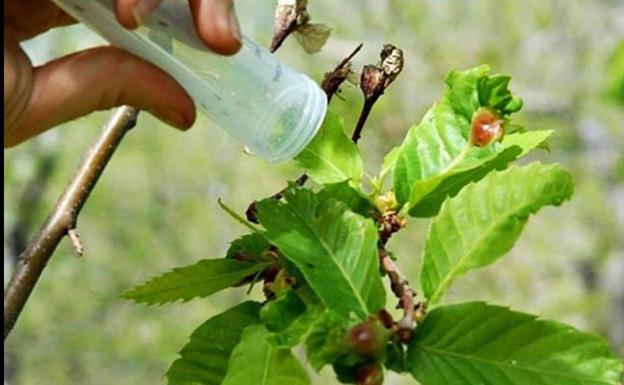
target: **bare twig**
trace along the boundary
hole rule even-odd
[[[21,254],[14,273],[4,293],[4,336],[5,340],[15,324],[37,281],[51,256],[63,237],[70,234],[75,229],[79,213],[111,157],[127,131],[135,125],[138,111],[131,107],[124,106],[116,109],[104,127],[103,131],[86,155],[72,180],[39,231],[23,253]],[[81,252],[82,247],[80,243],[75,242],[77,238],[72,239],[77,250]]]

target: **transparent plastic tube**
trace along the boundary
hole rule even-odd
[[[235,55],[226,57],[212,53],[199,39],[194,29],[187,1],[177,0],[166,0],[135,30],[127,30],[118,23],[114,14],[112,0],[53,0],[70,15],[88,26],[108,41],[158,66],[175,78],[194,99],[198,107],[210,119],[245,144],[252,153],[271,162],[284,161],[297,155],[313,138],[322,122],[327,108],[326,96],[316,83],[306,76],[292,69],[262,47],[245,37],[240,52]]]

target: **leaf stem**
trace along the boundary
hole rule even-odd
[[[380,95],[376,95],[374,98],[366,99],[363,105],[358,121],[354,130],[351,138],[354,143],[357,143],[361,137],[361,133],[373,107]]]
[[[221,198],[219,198],[218,201],[219,206],[228,214],[234,219],[250,230],[255,233],[260,231],[259,229],[251,224],[242,217],[234,210],[225,204]]]

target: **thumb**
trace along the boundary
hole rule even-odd
[[[103,110],[122,105],[130,105],[149,112],[167,123],[183,130],[191,126],[195,118],[195,106],[188,94],[166,73],[145,61],[114,47],[101,47],[87,50],[58,59],[35,69],[31,96],[24,117],[15,133],[15,144],[57,125],[84,115],[96,110]]]

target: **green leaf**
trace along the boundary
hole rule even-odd
[[[373,217],[378,210],[374,204],[358,189],[354,188],[347,182],[339,182],[341,183],[328,184],[320,191],[320,195],[325,199],[335,199],[344,203],[348,206],[350,210],[365,217],[369,218]]]
[[[363,163],[358,148],[344,132],[344,122],[340,116],[332,112],[328,112],[318,134],[313,140],[294,160],[305,169],[310,178],[316,182],[322,184],[334,183],[349,180],[353,185],[357,185],[363,176]]]
[[[416,336],[408,346],[408,359],[412,375],[423,385],[619,385],[623,364],[610,353],[606,343],[599,337],[578,331],[571,327],[557,322],[540,320],[535,316],[512,311],[507,308],[477,302],[439,307],[432,310],[424,321],[416,330]]]
[[[239,385],[243,384],[266,385],[306,385],[310,383],[309,377],[307,372],[289,349],[275,346],[268,341],[270,334],[263,325],[251,325],[244,331],[242,339],[231,355],[227,373],[221,385]]]
[[[319,371],[326,365],[332,365],[340,381],[351,384],[354,380],[355,370],[363,364],[371,363],[372,357],[360,354],[347,342],[347,334],[351,329],[362,321],[353,317],[344,317],[328,310],[317,317],[317,321],[312,329],[308,334],[305,345],[307,358],[310,365],[314,370]],[[401,362],[395,362],[393,363],[387,363],[394,369],[399,369]],[[381,352],[381,355],[375,358],[381,361],[385,359],[385,352]],[[401,359],[391,351],[391,358]]]
[[[247,234],[231,242],[230,246],[226,253],[226,258],[241,258],[247,261],[267,261],[263,254],[269,249],[270,245],[264,236],[259,233],[250,233],[252,234]]]
[[[309,286],[313,289],[326,307],[346,317],[353,312],[362,319],[381,309],[385,302],[385,294],[379,271],[379,260],[377,252],[378,237],[376,228],[372,220],[364,218],[350,211],[344,203],[302,188],[292,187],[284,193],[284,203],[269,198],[258,203],[258,217],[261,223],[266,229],[266,237],[279,249],[280,253],[300,270]]]
[[[404,373],[409,371],[408,366],[407,357],[407,353],[405,349],[403,344],[396,340],[391,340],[387,347],[385,355],[384,364],[385,368],[389,370],[393,371],[397,373]]]
[[[624,38],[617,46],[609,61],[606,73],[607,83],[607,95],[613,100],[624,106]]]
[[[318,322],[319,318],[325,310],[322,306],[314,306],[309,308],[298,317],[294,319],[287,327],[281,330],[272,332],[275,334],[271,337],[270,342],[278,346],[291,347],[299,345],[311,332],[313,328]]]
[[[508,135],[503,140],[498,151],[479,158],[480,149],[476,148],[470,150],[461,161],[457,162],[454,166],[435,176],[417,181],[413,184],[409,201],[409,215],[417,217],[430,217],[437,214],[441,205],[446,198],[454,196],[468,183],[480,180],[492,170],[502,170],[511,162],[525,155],[531,151],[543,145],[554,131],[548,130],[530,131]]]
[[[446,79],[448,88],[441,100],[430,109],[419,124],[411,128],[397,153],[389,154],[387,160],[388,165],[394,164],[393,175],[393,187],[398,201],[401,205],[409,201],[412,188],[417,181],[426,180],[451,171],[467,156],[468,150],[472,159],[486,159],[503,150],[499,142],[483,148],[469,149],[470,126],[474,113],[481,107],[493,108],[503,119],[521,107],[521,103],[508,89],[509,78],[501,75],[488,76],[489,68],[484,65],[464,72],[451,72]]]
[[[397,160],[401,153],[401,147],[395,147],[387,153],[384,157],[380,171],[379,180],[383,183],[387,175],[390,174],[395,167]]]
[[[260,315],[264,324],[269,331],[278,331],[286,329],[292,322],[306,311],[306,304],[297,296],[293,290],[289,290],[288,292],[274,300],[267,303],[262,309]]]
[[[273,333],[269,341],[276,345],[288,347],[293,347],[299,344],[312,329],[319,319],[324,311],[323,307],[319,305],[308,305],[296,294],[294,290],[291,290],[282,296],[266,304],[260,313],[262,321],[268,330]]]
[[[240,283],[243,279],[264,269],[269,264],[263,263],[254,263],[244,262],[232,259],[205,259],[195,264],[175,269],[158,277],[155,277],[123,294],[122,297],[139,303],[156,304],[161,304],[178,300],[187,301],[197,297],[207,297],[219,291]]]
[[[234,348],[240,342],[243,331],[247,326],[260,322],[258,315],[261,305],[256,302],[248,301],[231,308],[225,312],[211,318],[205,322],[192,333],[190,340],[180,351],[181,358],[175,360],[166,373],[169,385],[220,385],[225,376],[230,356]]]
[[[329,311],[321,315],[318,321],[314,326],[306,340],[306,355],[311,366],[314,370],[319,371],[327,364],[332,364],[349,352],[344,342],[344,338],[348,329],[357,323],[357,321],[337,315],[336,313]]]
[[[573,180],[570,174],[557,165],[543,165],[538,162],[525,167],[514,167],[505,171],[492,173],[477,183],[467,186],[455,197],[445,201],[438,216],[431,222],[422,256],[423,264],[421,279],[424,294],[432,305],[438,302],[455,277],[475,268],[490,264],[510,250],[518,238],[530,215],[547,205],[559,205],[571,197],[573,190]]]

